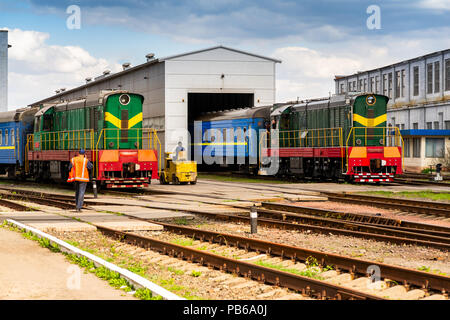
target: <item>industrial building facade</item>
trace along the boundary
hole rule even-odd
[[[70,90],[62,91],[51,97],[31,104],[35,106],[42,104],[77,99],[107,89],[127,90],[142,94],[145,98],[143,109],[143,126],[156,129],[164,151],[171,152],[176,146],[178,141],[182,141],[185,145],[189,144],[187,132],[189,125],[198,114],[212,111],[271,104],[275,103],[275,86],[276,64],[281,61],[222,46],[158,59],[154,59],[152,55],[148,55],[146,63],[130,68],[128,64],[124,64],[124,70],[113,74],[106,72],[102,75],[92,80],[88,79],[86,84]]]
[[[8,30],[0,30],[0,112],[8,111]]]
[[[388,107],[388,124],[400,128],[404,141],[404,159],[405,169],[411,171],[420,171],[441,162],[446,158],[450,157],[450,49],[448,49],[380,68],[356,73],[350,76],[335,76],[335,92],[339,94],[350,92],[372,92],[389,96],[390,100]]]

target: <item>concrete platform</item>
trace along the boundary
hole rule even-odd
[[[37,211],[27,211],[23,212],[0,212],[0,221],[2,222],[5,220],[10,218],[40,230],[44,232],[55,231],[62,232],[67,231],[71,232],[90,231],[94,231],[96,230],[95,226],[56,214]]]
[[[76,218],[94,225],[102,226],[108,228],[113,228],[117,230],[124,231],[156,231],[164,229],[162,226],[144,221],[136,220],[122,215],[110,213],[102,212],[98,212],[90,210],[83,210],[80,212],[76,212],[74,209],[69,211],[65,211],[62,213],[66,216]],[[111,206],[106,206],[108,207],[107,211],[111,211]]]
[[[176,219],[177,218],[193,219],[194,215],[183,212],[177,212],[168,210],[160,209],[155,209],[138,206],[122,206],[107,205],[103,206],[90,206],[96,210],[103,211],[101,210],[107,211],[118,212],[133,216],[134,217],[147,219],[158,220]]]

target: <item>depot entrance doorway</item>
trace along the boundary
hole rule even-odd
[[[208,112],[221,111],[225,110],[252,107],[254,106],[254,93],[188,93],[188,124],[192,124],[200,114]]]

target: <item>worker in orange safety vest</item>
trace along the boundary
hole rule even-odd
[[[75,196],[76,206],[76,211],[80,212],[83,205],[84,199],[84,195],[86,190],[87,182],[89,182],[89,171],[87,170],[92,170],[93,166],[92,162],[89,161],[85,155],[85,150],[81,149],[78,156],[72,158],[70,162],[69,169],[69,176],[67,182],[75,182],[76,192]]]

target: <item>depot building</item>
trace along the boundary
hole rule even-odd
[[[189,143],[187,131],[190,124],[201,114],[207,112],[264,105],[269,105],[275,103],[275,94],[276,64],[282,61],[251,53],[222,46],[217,46],[212,48],[161,58],[155,58],[154,54],[147,55],[145,63],[135,66],[124,63],[122,72],[112,73],[107,70],[100,76],[93,78],[87,78],[84,85],[68,90],[63,89],[57,90],[55,95],[31,104],[33,106],[79,99],[106,89],[125,90],[143,95],[145,99],[143,107],[143,127],[156,129],[162,146],[162,152],[171,152],[181,140],[185,146]]]

